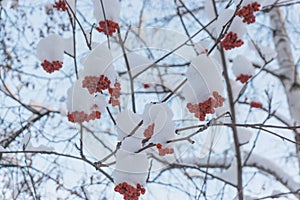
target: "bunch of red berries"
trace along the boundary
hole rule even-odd
[[[152,137],[154,130],[154,123],[150,124],[146,129],[145,128],[144,135],[146,139],[150,139]]]
[[[157,145],[156,143],[157,150],[158,148],[159,156],[164,156],[168,154],[173,154],[174,153],[174,149],[172,148],[167,147],[163,148],[162,145],[163,144],[158,143]]]
[[[146,190],[139,184],[137,184],[137,187],[132,186],[125,182],[118,184],[114,189],[115,192],[119,192],[122,195],[124,195],[124,200],[138,200],[140,195],[143,194],[141,195],[145,194]]]
[[[225,100],[217,91],[214,91],[213,93],[213,97],[209,97],[208,99],[203,102],[201,102],[194,104],[188,103],[187,105],[188,111],[195,114],[193,115],[201,121],[204,121],[207,114],[212,114],[215,112],[215,108],[222,107]]]
[[[246,83],[252,76],[253,75],[242,74],[236,78],[236,81],[240,81],[242,83]]]
[[[82,82],[82,84],[83,88],[87,88],[90,94],[92,94],[98,92],[102,92],[104,90],[109,88],[111,82],[110,81],[107,77],[102,74],[100,77],[92,76],[86,76]]]
[[[249,4],[240,9],[237,13],[238,16],[242,18],[243,18],[243,22],[249,24],[253,23],[255,22],[255,18],[254,13],[255,12],[259,11],[260,7],[260,4],[256,2],[255,2],[251,4]]]
[[[45,71],[49,73],[53,73],[55,71],[60,70],[58,69],[62,68],[62,66],[63,62],[57,61],[53,61],[52,63],[47,60],[44,60],[42,64],[41,65]]]
[[[228,50],[233,49],[233,48],[242,46],[244,43],[240,38],[239,40],[237,34],[233,32],[228,32],[230,33],[226,34],[225,38],[220,42],[221,46],[226,50]]]
[[[119,27],[118,23],[115,22],[111,20],[106,20],[106,22],[104,21],[100,21],[99,23],[99,27],[96,27],[96,29],[98,32],[102,32],[106,35],[112,36],[112,34],[116,32]]]
[[[60,10],[65,11],[69,8],[67,8],[67,5],[65,1],[66,0],[58,0],[60,1],[56,2],[55,3],[53,6],[53,8],[57,8],[55,9],[59,10],[62,9]]]
[[[121,95],[120,91],[121,91],[120,83],[116,82],[114,85],[114,88],[109,88],[109,92],[110,96],[109,104],[111,104],[113,106],[119,106],[120,104],[119,97],[120,99],[120,93]]]
[[[100,119],[101,115],[102,114],[98,111],[93,111],[92,113],[88,114],[87,114],[82,111],[74,111],[76,112],[68,113],[68,120],[71,122],[83,123],[84,121],[88,121],[87,122],[91,120]]]

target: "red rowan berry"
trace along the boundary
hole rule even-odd
[[[251,103],[250,101],[250,107],[253,108],[262,108],[263,107],[262,103],[258,102],[256,102],[252,101]]]
[[[56,2],[55,3],[53,6],[53,8],[57,8],[55,9],[59,10],[62,9],[60,10],[65,11],[69,8],[67,8],[67,5],[65,1],[66,0],[58,0],[60,1]]]
[[[230,33],[227,33],[223,40],[220,43],[222,47],[226,50],[228,50],[233,49],[233,48],[242,46],[244,43],[240,38],[239,40],[237,34],[233,32],[228,32]]]
[[[55,71],[60,70],[58,69],[62,68],[62,66],[63,62],[57,61],[53,61],[52,63],[47,60],[44,60],[42,64],[41,65],[45,71],[49,73],[53,73]]]
[[[236,81],[240,81],[242,83],[246,83],[252,76],[253,75],[242,74],[236,78]]]
[[[259,3],[255,2],[251,4],[249,4],[240,9],[237,13],[238,16],[242,18],[243,18],[243,22],[249,24],[253,23],[255,22],[255,18],[254,13],[255,12],[259,11],[260,5]]]
[[[111,20],[106,20],[106,24],[105,21],[100,21],[99,23],[99,27],[98,27],[95,29],[99,32],[103,32],[106,35],[112,36],[114,32],[115,33],[119,27],[118,23],[115,22]],[[106,31],[106,27],[107,25],[107,29]]]

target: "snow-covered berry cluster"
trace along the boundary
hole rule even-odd
[[[45,71],[49,73],[53,73],[55,71],[60,70],[58,69],[62,68],[62,66],[63,62],[57,61],[49,62],[48,60],[44,60],[41,64],[41,65]]]
[[[241,17],[242,19],[243,17],[243,22],[249,24],[253,23],[255,22],[255,18],[254,13],[255,12],[259,11],[261,5],[259,3],[255,2],[252,3],[247,5],[243,7],[237,12],[237,16]]]
[[[123,199],[126,200],[138,200],[140,195],[143,194],[141,195],[145,194],[146,190],[139,184],[135,187],[125,182],[124,182],[115,186],[114,190],[115,192],[119,192],[122,195],[124,195]]]
[[[214,91],[213,93],[213,97],[209,97],[208,99],[203,102],[195,103],[197,104],[188,103],[187,105],[188,111],[195,114],[193,115],[201,121],[204,121],[207,114],[212,114],[215,112],[215,108],[222,107],[225,100],[217,91]]]
[[[121,89],[120,85],[121,86],[119,82],[115,82],[117,83],[114,83],[114,88],[108,88],[110,96],[109,103],[110,104],[113,106],[119,106],[120,104],[120,100],[119,100],[121,93]]]
[[[82,82],[82,86],[83,88],[87,88],[90,94],[93,94],[97,92],[101,93],[103,90],[108,89],[111,83],[111,81],[104,75],[102,73],[99,77],[95,76],[85,76],[83,81]]]
[[[146,129],[145,128],[144,135],[146,139],[150,139],[152,137],[154,130],[154,123],[150,124]]]
[[[91,120],[100,119],[101,117],[101,113],[98,111],[92,111],[92,113],[88,114],[87,114],[83,111],[74,111],[76,112],[68,113],[68,119],[70,122],[83,123],[85,121],[89,122]]]
[[[220,43],[222,47],[226,50],[230,50],[236,47],[239,47],[243,45],[245,43],[240,39],[238,39],[238,37],[237,33],[232,32],[228,32],[230,33],[227,33],[223,40]]]
[[[68,8],[67,7],[66,1],[64,0],[59,0],[59,1],[54,3],[53,8],[56,8],[58,10],[67,11]]]
[[[96,29],[98,32],[102,32],[106,35],[112,36],[114,32],[115,33],[119,27],[118,23],[115,22],[111,20],[107,20],[105,21],[100,21],[99,23],[99,27],[96,27]]]
[[[251,75],[243,74],[239,74],[241,75],[237,77],[236,80],[237,81],[239,81],[244,84],[245,83],[253,76]]]

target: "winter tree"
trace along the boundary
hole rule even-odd
[[[164,1],[96,0],[78,1],[74,0],[36,1],[2,0],[0,10],[0,58],[0,95],[1,99],[0,130],[0,199],[124,199],[128,200],[153,199],[300,199],[300,87],[298,70],[299,58],[299,0],[206,0],[199,1],[185,0]]]

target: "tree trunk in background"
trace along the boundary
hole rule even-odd
[[[297,82],[298,77],[296,65],[292,53],[291,46],[291,42],[287,33],[285,24],[285,20],[282,8],[278,7],[274,7],[269,13],[271,24],[273,31],[273,38],[275,46],[277,53],[277,59],[279,66],[279,74],[284,75],[288,79],[282,79],[282,83],[284,87],[288,102],[290,114],[292,119],[292,123],[296,125],[300,125],[300,86]],[[299,170],[300,168],[300,145],[296,145],[296,150],[298,158],[299,164]],[[300,144],[300,133],[295,130],[295,140]]]

